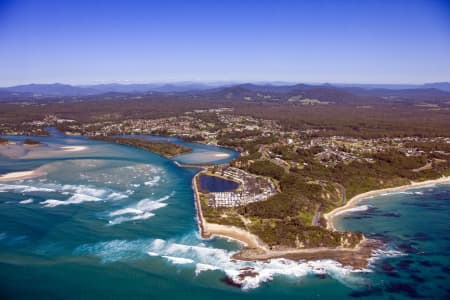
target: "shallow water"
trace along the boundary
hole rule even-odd
[[[0,299],[103,299],[190,299],[231,298],[266,299],[275,297],[313,299],[342,299],[360,297],[368,299],[401,299],[419,296],[440,299],[448,296],[448,273],[450,193],[449,185],[423,189],[404,194],[398,194],[369,199],[359,205],[368,208],[341,215],[338,227],[350,230],[360,230],[385,242],[387,247],[378,256],[393,256],[374,261],[371,272],[353,272],[332,261],[308,262],[295,262],[279,259],[267,263],[233,262],[228,257],[241,247],[233,242],[222,239],[203,240],[198,237],[191,181],[197,170],[177,167],[173,162],[151,153],[125,146],[87,140],[81,137],[56,136],[39,139],[54,148],[57,153],[35,149],[32,158],[0,158],[0,168],[2,172],[26,170],[42,166],[48,174],[42,177],[0,184]],[[173,159],[185,163],[222,163],[227,160],[214,155],[223,152],[235,156],[231,150],[190,143],[195,152]],[[241,281],[237,276],[240,269],[249,266],[254,268],[258,276]],[[82,145],[89,147],[84,152],[58,152],[59,146]],[[240,283],[242,288],[231,286],[232,281]],[[14,137],[18,142],[25,137]]]

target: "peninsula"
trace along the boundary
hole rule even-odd
[[[192,152],[190,148],[172,143],[166,142],[157,142],[149,141],[138,138],[125,138],[119,137],[101,136],[96,137],[91,137],[91,139],[97,140],[119,144],[125,145],[153,152],[162,156],[169,158],[179,155]]]

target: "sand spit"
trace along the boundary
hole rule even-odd
[[[21,180],[33,178],[45,175],[46,173],[38,169],[27,171],[11,172],[6,174],[0,175],[0,182],[9,181]]]

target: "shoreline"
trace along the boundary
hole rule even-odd
[[[199,230],[201,238],[208,239],[215,236],[233,240],[238,242],[245,247],[240,251],[231,257],[233,259],[247,261],[266,261],[272,259],[283,258],[295,260],[314,260],[329,259],[334,260],[344,265],[348,265],[356,269],[363,269],[367,268],[373,251],[381,245],[379,241],[367,239],[364,237],[356,247],[350,248],[339,247],[335,248],[326,248],[328,247],[278,250],[273,250],[261,240],[259,237],[244,229],[233,226],[212,223],[208,223],[203,216],[199,192],[197,184],[197,178],[202,174],[206,173],[206,168],[202,168],[203,170],[197,173],[193,178],[192,183]],[[450,183],[450,177],[440,177],[442,178],[420,182],[411,182],[410,184],[401,186],[370,191],[357,195],[352,198],[343,206],[339,207],[324,215],[327,222],[327,229],[336,231],[334,224],[335,218],[338,213],[351,208],[364,199],[368,197],[374,196],[389,192],[394,192],[417,188],[425,187],[432,184],[446,183]]]
[[[437,179],[428,180],[420,182],[411,182],[410,184],[394,187],[374,190],[359,194],[353,197],[343,206],[337,208],[323,215],[327,223],[327,229],[334,231],[338,231],[335,226],[336,217],[344,211],[354,207],[360,202],[367,198],[377,196],[386,193],[399,192],[411,189],[425,187],[429,185],[450,183],[450,176],[446,177],[442,177]]]
[[[246,261],[266,261],[272,259],[283,258],[295,260],[309,260],[332,259],[344,265],[349,265],[357,269],[365,269],[372,254],[372,250],[378,246],[376,241],[364,239],[354,248],[329,248],[325,247],[317,248],[312,248],[277,250],[273,250],[257,236],[247,230],[233,226],[206,222],[203,215],[199,192],[196,179],[207,171],[204,167],[203,170],[197,173],[192,180],[192,184],[194,192],[194,199],[200,237],[205,239],[209,239],[213,237],[219,237],[234,240],[244,246],[242,250],[232,256],[231,259]]]

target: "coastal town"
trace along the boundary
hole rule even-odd
[[[269,178],[255,175],[234,167],[224,166],[218,168],[214,168],[210,171],[212,175],[219,176],[239,183],[239,186],[237,190],[226,192],[212,192],[208,193],[209,200],[207,205],[214,207],[233,207],[250,204],[254,202],[263,201],[276,194],[277,191],[274,182]]]
[[[268,138],[260,146],[258,150],[262,158],[267,158],[277,165],[287,168],[302,166],[289,159],[284,159],[279,149],[285,147],[290,148],[294,151],[313,150],[315,159],[327,166],[335,166],[338,162],[348,163],[355,161],[364,161],[371,162],[370,154],[391,150],[397,150],[408,156],[422,156],[425,152],[412,145],[419,143],[444,144],[450,144],[450,137],[422,137],[416,136],[373,138],[369,139],[345,136],[321,136],[319,129],[293,130],[285,130],[277,121],[258,119],[253,117],[233,114],[233,108],[217,108],[219,109],[197,110],[186,112],[183,116],[154,119],[134,119],[119,121],[110,121],[86,123],[80,123],[74,120],[61,118],[54,115],[48,115],[42,120],[38,120],[22,123],[19,130],[6,124],[0,124],[0,133],[4,135],[29,135],[44,136],[49,134],[44,128],[51,127],[59,128],[69,135],[101,136],[150,134],[180,137],[189,141],[195,141],[207,144],[229,146],[239,151],[244,156],[250,152],[242,144],[256,142],[261,142],[262,138]],[[436,149],[433,153],[445,155],[447,152]],[[233,139],[241,143],[231,144]]]

